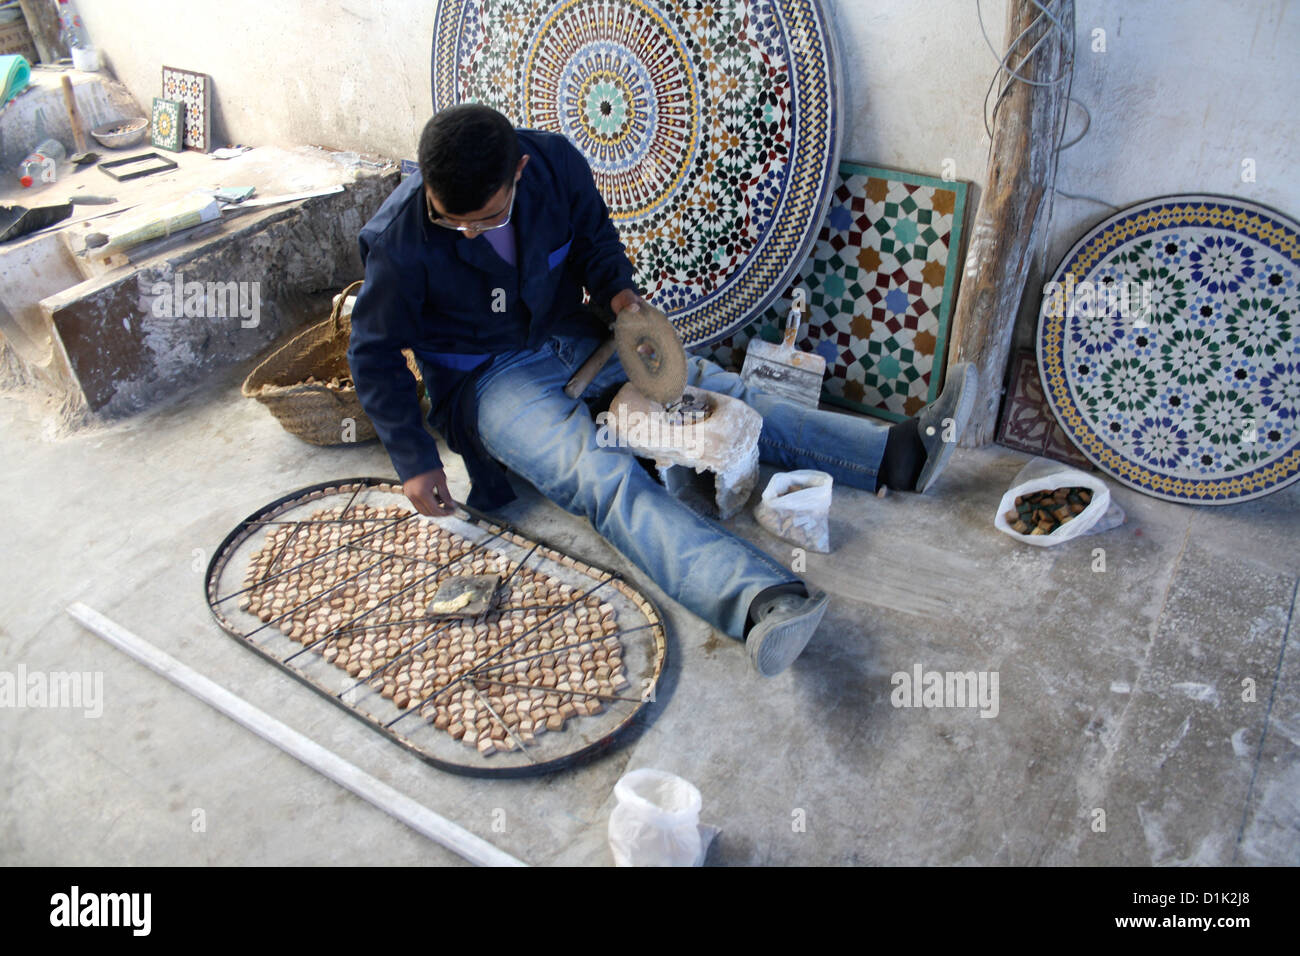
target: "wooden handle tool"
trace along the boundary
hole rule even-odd
[[[70,76],[64,75],[61,80],[63,97],[68,114],[73,134],[76,152],[70,159],[74,164],[81,165],[96,161],[99,154],[87,152],[87,144],[75,98]]]
[[[573,375],[564,389],[565,394],[571,398],[577,398],[581,395],[607,363],[614,353],[616,347],[615,338],[611,335],[607,340],[602,343]]]

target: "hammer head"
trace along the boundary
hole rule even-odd
[[[680,336],[663,312],[643,301],[636,310],[625,309],[617,315],[614,327],[614,338],[618,355],[630,382],[647,398],[664,405],[669,405],[681,399],[686,385],[686,355]]]

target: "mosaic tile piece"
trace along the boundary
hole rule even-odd
[[[185,147],[208,153],[211,149],[211,78],[206,74],[180,70],[163,66],[162,71],[163,98],[180,102],[185,105],[184,116],[185,121],[183,143]]]
[[[153,146],[179,152],[183,149],[182,140],[184,108],[183,104],[163,98],[153,98],[151,118],[151,141]]]
[[[1094,466],[1073,447],[1053,415],[1043,393],[1036,358],[1031,350],[1023,350],[1015,356],[996,441],[1007,447],[1070,464],[1089,472],[1095,470]]]
[[[1300,303],[1300,226],[1271,209],[1225,197],[1192,195],[1165,197],[1130,206],[1086,233],[1062,261],[1044,292],[1036,352],[1045,395],[1070,440],[1097,466],[1129,487],[1166,500],[1207,504],[1233,503],[1270,493],[1300,478],[1300,353],[1296,316]]]
[[[829,201],[839,146],[838,66],[820,0],[736,0],[708,4],[634,0],[442,0],[434,17],[433,102],[435,109],[470,100],[494,106],[519,125],[563,133],[585,154],[647,295],[674,320],[686,345],[702,344],[732,332],[760,314],[794,276],[815,239]]]
[[[755,336],[778,342],[785,315],[798,295],[807,304],[808,321],[798,346],[828,358],[822,401],[893,421],[911,417],[936,398],[942,385],[950,320],[960,262],[960,248],[967,184],[847,162],[840,163],[831,205],[811,253],[795,281],[763,316],[713,346],[710,356],[725,367],[740,368],[748,341]]]

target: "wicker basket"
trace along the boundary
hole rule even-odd
[[[255,368],[242,384],[242,394],[263,403],[286,430],[308,443],[323,446],[366,441],[376,437],[375,429],[363,411],[354,385],[343,386],[330,384],[331,379],[351,379],[346,355],[350,336],[350,316],[342,315],[347,299],[363,282],[357,281],[348,286],[335,300],[330,318],[311,326],[288,341]],[[412,353],[408,350],[403,352],[419,388],[422,380]],[[345,435],[345,422],[349,418],[355,423],[354,435]],[[310,376],[319,379],[318,383],[305,382]]]

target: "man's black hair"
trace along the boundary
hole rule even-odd
[[[494,194],[512,181],[520,158],[520,148],[514,128],[506,117],[490,107],[471,103],[445,108],[427,122],[420,137],[418,159],[423,180],[448,214],[457,215],[481,209]]]

